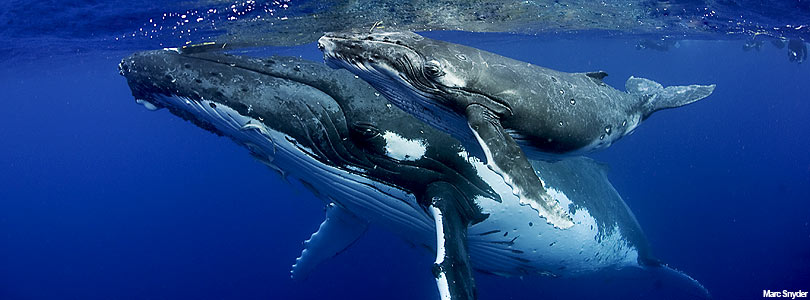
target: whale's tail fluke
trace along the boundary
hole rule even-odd
[[[660,84],[654,81],[648,79],[633,77],[631,76],[626,83],[626,91],[631,94],[636,95],[645,99],[643,103],[643,119],[646,119],[651,114],[656,111],[664,109],[680,107],[697,101],[707,97],[713,92],[716,86],[714,84],[710,85],[697,85],[664,87]]]

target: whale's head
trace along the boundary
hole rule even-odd
[[[469,131],[463,114],[470,104],[482,104],[499,114],[509,114],[511,109],[505,98],[499,96],[499,91],[493,92],[493,76],[489,76],[490,69],[486,60],[493,54],[469,47],[426,38],[411,32],[369,32],[364,33],[328,33],[319,39],[318,46],[323,52],[326,63],[335,68],[344,68],[354,73],[372,85],[397,106],[439,129],[450,133],[468,145]]]
[[[320,64],[292,57],[249,58],[216,53],[189,53],[174,49],[138,52],[123,59],[119,65],[120,72],[127,80],[136,102],[151,110],[166,109],[173,114],[215,134],[228,137],[249,149],[256,158],[272,167],[281,159],[294,160],[296,155],[304,155],[334,165],[348,165],[354,162],[339,158],[353,156],[339,153],[332,149],[347,149],[350,127],[345,118],[354,114],[364,114],[364,110],[343,111],[339,102],[348,99],[364,99],[373,97],[374,90],[348,72],[338,72],[324,67]]]
[[[167,109],[172,113],[215,133],[224,134],[220,121],[251,119],[257,122],[288,134],[294,134],[293,130],[283,128],[283,124],[295,120],[283,120],[291,115],[305,111],[307,104],[323,103],[328,109],[337,110],[337,106],[331,97],[306,83],[295,80],[295,73],[307,72],[307,66],[293,58],[274,57],[262,59],[245,58],[216,53],[189,53],[173,48],[160,50],[139,52],[123,59],[119,64],[119,73],[127,79],[136,102],[151,110]]]
[[[324,58],[327,64],[336,68],[345,68],[362,77],[375,86],[393,88],[395,79],[398,84],[407,85],[414,90],[410,92],[418,94],[422,97],[437,98],[439,86],[442,78],[446,77],[438,61],[432,60],[422,54],[430,42],[421,36],[410,32],[385,32],[383,33],[328,33],[319,39],[318,46],[324,53]],[[446,83],[456,86],[460,83]],[[435,102],[443,99],[434,99]]]
[[[255,157],[277,171],[294,173],[306,169],[300,167],[303,161],[337,172],[320,178],[349,177],[341,172],[358,174],[417,193],[439,174],[452,170],[453,176],[442,178],[456,182],[471,200],[478,195],[493,199],[499,198],[478,175],[463,157],[451,156],[436,164],[436,156],[442,151],[463,151],[463,146],[446,134],[436,131],[386,102],[375,89],[346,70],[333,70],[320,63],[292,57],[254,58],[207,52],[197,53],[166,49],[137,53],[122,60],[119,66],[120,72],[127,80],[136,102],[151,110],[166,109],[173,114],[216,134],[228,137],[250,150]]]

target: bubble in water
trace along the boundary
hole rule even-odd
[[[569,102],[570,102],[571,105],[575,105],[576,103],[575,99],[571,98]]]
[[[612,130],[612,126],[610,125],[609,125],[605,127],[605,133],[609,135],[610,135]]]

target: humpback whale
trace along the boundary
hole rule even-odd
[[[608,180],[603,165],[587,158],[574,158],[556,162],[531,161],[551,194],[573,218],[572,228],[559,230],[543,221],[532,208],[521,204],[504,180],[468,151],[457,139],[422,122],[383,100],[370,85],[348,72],[294,57],[252,58],[180,49],[166,49],[136,53],[122,60],[118,68],[128,83],[136,102],[151,110],[165,110],[203,129],[228,138],[247,149],[251,155],[291,183],[304,186],[325,203],[326,218],[317,231],[306,241],[304,249],[292,268],[291,277],[304,278],[321,262],[340,253],[364,233],[368,226],[381,226],[413,244],[430,249],[435,256],[433,272],[441,299],[475,299],[474,271],[505,276],[539,275],[553,277],[566,277],[612,269],[633,268],[662,271],[687,284],[704,296],[706,290],[691,278],[660,263],[653,255],[636,219]]]
[[[632,77],[626,83],[627,92],[618,91],[602,82],[606,72],[569,73],[552,70],[470,47],[426,38],[412,32],[328,33],[317,42],[327,63],[333,67],[348,69],[373,85],[391,102],[435,127],[456,137],[470,149],[480,148],[489,166],[501,175],[526,204],[531,205],[551,224],[562,229],[573,226],[572,219],[536,177],[524,153],[534,156],[580,154],[606,147],[630,132],[655,111],[682,106],[704,98],[711,94],[715,87],[698,85],[665,87],[651,80]]]

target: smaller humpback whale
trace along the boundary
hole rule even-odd
[[[458,138],[473,151],[480,146],[488,164],[506,180],[524,203],[532,206],[550,223],[560,228],[572,227],[571,218],[550,195],[534,172],[524,153],[534,156],[546,154],[579,154],[606,147],[631,131],[655,111],[682,106],[704,98],[711,94],[716,86],[697,85],[665,87],[651,80],[632,77],[626,83],[627,92],[618,91],[601,81],[608,74],[602,71],[585,73],[567,73],[541,67],[470,47],[426,38],[411,32],[383,32],[379,33],[328,33],[319,40],[318,47],[323,51],[325,60],[330,66],[346,68],[370,83],[391,102],[429,124]]]
[[[307,241],[291,272],[293,279],[305,278],[319,263],[336,255],[348,247],[372,225],[387,229],[416,247],[427,249],[435,256],[433,274],[442,299],[475,299],[474,271],[505,276],[526,276],[571,277],[626,269],[644,271],[645,276],[671,283],[680,290],[702,297],[708,294],[701,285],[686,275],[661,264],[652,254],[646,238],[632,213],[608,180],[604,166],[588,158],[574,158],[556,162],[532,161],[533,165],[547,185],[552,195],[574,219],[575,223],[569,230],[558,230],[544,222],[532,208],[522,205],[502,178],[466,150],[459,141],[387,103],[371,86],[344,70],[333,70],[323,64],[292,57],[251,58],[204,52],[194,48],[140,52],[124,59],[118,67],[126,78],[136,102],[151,110],[165,109],[201,128],[231,139],[290,183],[309,190],[324,202],[327,217]]]

